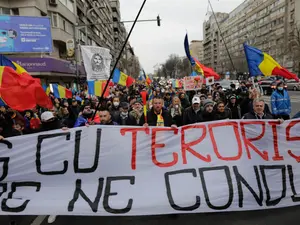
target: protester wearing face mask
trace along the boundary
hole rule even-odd
[[[51,111],[47,111],[41,114],[41,121],[42,123],[40,132],[41,131],[49,131],[63,128],[63,126],[56,116]]]
[[[199,97],[198,96],[194,96],[192,100],[192,106],[191,106],[186,109],[185,109],[183,117],[183,125],[193,124],[196,123],[203,122],[202,113],[201,114],[200,104],[201,102]]]
[[[88,126],[89,125],[100,124],[100,118],[97,112],[94,119],[92,122],[93,113],[94,115],[94,110],[91,109],[91,105],[88,103],[87,103],[82,106],[81,112],[78,117],[75,123],[74,127]]]
[[[135,118],[133,116],[129,114],[129,104],[126,102],[121,102],[120,105],[120,113],[119,118],[114,122],[116,122],[120,125],[131,126],[136,126],[137,124]]]
[[[119,107],[120,109],[120,98],[118,97],[113,97],[112,100],[112,104],[109,108],[109,111],[112,117],[113,122],[114,121],[118,121],[117,120],[119,116],[120,112]]]
[[[282,119],[286,120],[290,119],[291,107],[291,103],[289,95],[287,91],[287,90],[284,89],[284,84],[283,82],[279,82],[277,85],[276,89],[273,93],[271,97],[271,105],[272,113],[275,119]]]
[[[181,103],[179,97],[175,96],[172,100],[172,105],[170,107],[169,111],[171,115],[173,122],[173,124],[176,124],[178,128],[179,127],[183,125],[183,117],[184,109],[181,105]]]

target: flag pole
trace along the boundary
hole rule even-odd
[[[117,59],[111,72],[110,76],[107,81],[103,91],[101,95],[100,100],[97,105],[95,111],[93,115],[92,120],[93,121],[97,112],[99,109],[100,105],[103,101],[103,98],[106,91],[108,87],[109,83],[110,80],[112,79],[114,72],[125,48],[130,37],[135,26],[142,11],[144,7],[147,0],[144,0],[144,1],[141,6],[138,13],[130,30],[129,34],[128,34],[126,39],[121,50],[120,51]]]
[[[226,43],[221,30],[220,27],[220,26],[215,13],[211,3],[210,0],[208,0],[209,5],[211,9],[215,20],[219,31],[226,50],[228,55],[234,71],[236,71],[236,69],[233,62],[231,55],[229,51]]]

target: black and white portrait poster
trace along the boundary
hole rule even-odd
[[[105,48],[94,46],[81,46],[81,50],[84,64],[87,75],[87,80],[106,80],[109,78],[110,72],[111,61],[112,57],[110,53],[110,50]]]

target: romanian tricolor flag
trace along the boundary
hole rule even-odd
[[[219,80],[220,78],[220,77],[213,69],[206,67],[202,64],[200,63],[198,59],[192,56],[190,50],[189,45],[188,36],[186,33],[184,44],[186,55],[190,62],[194,70],[198,72],[199,74],[204,76],[205,77],[214,77],[215,80]]]
[[[31,109],[38,105],[45,108],[51,109],[53,106],[51,101],[42,88],[40,80],[35,78],[31,77],[28,73],[24,72],[20,74],[15,69],[10,66],[0,66],[0,95],[4,102],[11,108],[19,111],[23,111],[29,109]]]
[[[27,73],[27,71],[22,67],[15,62],[12,61],[6,57],[4,55],[0,54],[0,66],[7,66],[13,68],[18,74]]]
[[[71,91],[64,87],[60,85],[56,84],[51,84],[52,88],[52,92],[55,98],[66,99],[72,98],[72,91]]]
[[[149,88],[148,93],[148,101],[151,101],[154,97],[152,88]]]
[[[182,86],[182,84],[180,80],[179,79],[175,79],[173,80],[172,81],[172,87],[175,88],[181,88]]]
[[[132,85],[135,81],[133,78],[120,71],[119,69],[115,69],[113,76],[113,82],[118,84],[124,86],[128,87]]]
[[[153,82],[152,81],[149,77],[145,72],[144,69],[141,69],[140,71],[139,80],[145,81],[147,86],[151,86],[149,85]]]
[[[190,51],[188,38],[188,34],[186,34],[184,42],[184,44],[186,55],[190,62],[193,68],[195,66],[195,62],[192,56],[191,55]]]
[[[287,79],[295,79],[296,81],[300,81],[296,74],[294,74],[290,72],[286,69],[284,68],[269,55],[256,48],[249,46],[246,44],[244,44],[244,50],[245,52],[248,65],[250,76],[269,76],[273,75],[280,76]]]
[[[196,68],[201,68],[201,74],[205,76],[203,77],[214,77],[215,80],[219,80],[220,78],[220,76],[211,68],[207,67],[202,64],[194,57],[195,58],[193,58],[195,62],[195,66],[196,71],[199,71],[199,69],[197,70]]]
[[[88,85],[88,93],[89,95],[93,95],[96,96],[101,97],[107,81],[105,80],[101,80],[97,81],[87,81]],[[109,96],[109,88],[107,88],[105,93],[104,96],[105,97]]]

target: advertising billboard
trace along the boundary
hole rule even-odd
[[[51,27],[50,18],[46,17],[34,17],[12,16],[8,16],[4,15],[0,17],[0,52],[6,52],[4,53],[15,52],[52,52],[52,44]]]

